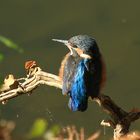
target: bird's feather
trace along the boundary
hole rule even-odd
[[[85,77],[87,75],[85,75],[87,71],[86,64],[85,66],[86,62],[84,59],[80,61],[77,68],[74,78],[73,82],[71,86],[71,89],[69,94],[70,94],[69,106],[72,111],[85,111],[87,108],[87,101],[88,99],[87,92]]]
[[[61,63],[60,69],[59,70],[59,74],[58,74],[61,80],[63,79],[64,71],[65,65],[67,61],[67,60],[70,56],[70,53],[67,53]]]
[[[80,60],[80,56],[79,58],[76,58],[70,55],[67,59],[67,61],[65,62],[63,74],[63,82],[62,86],[63,84],[62,91],[62,92],[64,95],[69,93],[71,89],[71,85],[72,85],[74,78],[75,73],[76,75],[76,70],[78,66]]]
[[[100,56],[99,58],[93,59],[89,61],[87,66],[89,70],[88,71],[86,74],[85,81],[86,81],[86,85],[88,97],[90,96],[92,99],[96,97],[100,94],[100,90],[103,77],[102,74],[103,70],[102,69],[102,66],[103,68]]]

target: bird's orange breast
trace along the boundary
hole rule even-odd
[[[59,75],[60,79],[63,79],[64,69],[65,64],[67,60],[70,55],[70,53],[67,53],[61,63],[61,65],[59,71]]]

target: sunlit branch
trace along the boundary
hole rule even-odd
[[[0,102],[4,103],[11,99],[21,95],[26,94],[34,93],[33,90],[34,90],[40,85],[45,85],[52,86],[57,88],[62,89],[62,83],[61,79],[57,76],[53,74],[43,71],[42,70],[40,67],[38,67],[35,61],[29,61],[25,63],[25,68],[27,71],[27,73],[26,77],[15,79],[13,75],[7,75],[9,76],[5,78],[4,83],[1,87],[0,92]],[[94,99],[103,109],[106,113],[108,113],[111,118],[110,120],[104,120],[101,122],[101,126],[102,125],[114,128],[114,139],[116,139],[117,140],[119,137],[124,135],[128,133],[129,132],[129,128],[132,122],[140,118],[140,111],[136,110],[133,110],[129,112],[124,111],[123,109],[113,102],[113,100],[108,96],[102,94],[98,96],[100,97]]]

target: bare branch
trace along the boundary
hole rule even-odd
[[[28,94],[30,93],[40,85],[46,85],[53,86],[60,89],[62,88],[62,84],[60,78],[58,76],[42,71],[39,67],[35,67],[34,69],[35,71],[34,75],[23,78],[15,79],[11,79],[19,84],[15,87],[17,88],[14,88],[14,84],[16,84],[14,82],[10,82],[8,81],[12,80],[7,78],[7,81],[5,82],[4,83],[1,87],[0,92],[1,90],[0,95],[0,102],[4,102],[20,95],[24,94]],[[12,76],[13,78],[15,77],[13,76]],[[8,84],[11,83],[11,85]],[[21,82],[22,81],[24,82]]]
[[[101,123],[101,125],[111,127],[114,129],[114,139],[116,140],[120,138],[122,136],[128,133],[129,132],[129,128],[132,122],[140,118],[140,111],[138,110],[136,110],[128,112],[124,111],[123,109],[113,102],[113,100],[108,96],[101,94],[103,95],[101,95],[97,98],[95,100],[104,110],[104,111],[108,113],[112,119],[113,120],[109,120],[105,121],[103,120]]]
[[[57,88],[62,89],[62,83],[61,79],[57,76],[53,74],[47,72],[41,71],[43,70],[39,67],[37,65],[35,61],[27,61],[25,64],[25,68],[27,72],[27,73],[26,77],[17,79],[15,79],[13,75],[7,75],[9,76],[5,78],[4,83],[1,87],[0,90],[0,102],[4,103],[9,100],[23,94],[29,94],[34,90],[40,85],[45,85],[52,86]],[[140,111],[138,110],[133,110],[129,112],[124,111],[123,109],[113,102],[113,100],[108,96],[102,94],[93,100],[95,101],[102,107],[104,111],[110,115],[111,119],[112,120],[103,120],[101,124],[102,125],[106,126],[111,127],[114,129],[114,139],[118,140],[117,139],[126,134],[129,132],[129,128],[132,122],[140,118]]]

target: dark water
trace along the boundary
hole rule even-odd
[[[79,34],[87,34],[96,38],[101,49],[107,66],[107,84],[104,93],[112,97],[120,106],[124,107],[124,109],[129,110],[135,107],[140,108],[140,73],[140,7],[139,9],[140,1],[138,0],[119,0],[115,1],[109,0],[91,0],[83,1],[79,0],[75,1],[73,0],[69,1],[61,0],[57,1],[51,0],[0,0],[0,34],[10,38],[18,44],[24,49],[24,54],[19,54],[13,50],[5,49],[1,43],[0,48],[1,52],[5,54],[5,59],[0,65],[0,69],[1,75],[12,73],[18,77],[24,76],[24,62],[29,59],[38,61],[38,64],[45,70],[57,74],[61,60],[68,51],[66,47],[51,41],[52,38],[68,39],[70,37]],[[108,119],[108,116],[100,109],[96,103],[90,101],[88,110],[83,113],[70,111],[67,106],[67,97],[62,96],[60,90],[50,87],[40,86],[32,96],[22,96],[10,101],[5,106],[1,106],[0,113],[1,118],[3,118],[16,121],[16,128],[15,135],[21,135],[27,133],[33,121],[37,118],[42,117],[49,120],[50,124],[57,123],[63,126],[71,124],[74,124],[78,127],[84,126],[88,135],[89,134],[99,130],[104,131],[100,124],[101,119]],[[130,128],[140,130],[140,121],[135,122]],[[52,122],[47,113],[48,108],[50,110],[54,118]],[[110,134],[111,129],[106,129],[106,135]]]

